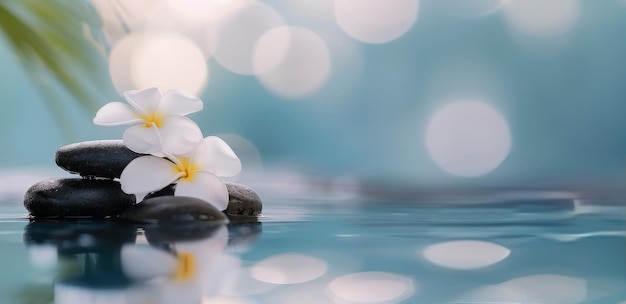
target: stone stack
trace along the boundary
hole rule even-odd
[[[254,190],[242,185],[231,183],[226,183],[229,194],[229,203],[226,210],[217,210],[213,205],[198,199],[187,197],[172,197],[175,189],[173,185],[149,195],[137,205],[135,195],[124,193],[118,180],[125,167],[133,160],[142,155],[129,150],[121,140],[100,140],[70,144],[59,149],[56,153],[55,161],[59,167],[71,173],[81,175],[75,178],[55,178],[42,181],[30,187],[24,196],[24,205],[32,218],[101,218],[122,216],[122,218],[138,222],[155,222],[221,221],[226,219],[225,214],[231,216],[256,217],[261,213],[262,205],[260,198]]]

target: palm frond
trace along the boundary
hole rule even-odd
[[[48,1],[28,0],[16,1],[0,0],[0,29],[7,40],[13,47],[34,82],[38,84],[41,92],[51,111],[63,128],[67,130],[66,120],[62,115],[63,103],[55,96],[51,96],[53,90],[42,88],[52,83],[56,83],[69,92],[76,103],[92,114],[97,108],[96,96],[98,92],[105,92],[110,86],[103,58],[102,45],[84,35],[99,27],[99,19],[89,4],[82,0],[56,0]]]

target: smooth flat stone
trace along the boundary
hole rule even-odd
[[[63,178],[55,178],[42,181],[30,187],[27,191],[24,197],[24,205],[32,217],[48,217],[52,218],[65,217],[100,217],[116,216],[135,203],[135,196],[124,193],[121,189],[119,182],[111,180],[99,179]]]
[[[245,223],[253,223],[258,221],[257,216],[262,212],[262,203],[258,194],[252,189],[244,185],[226,182],[225,184],[229,193],[229,203],[223,212],[228,216],[231,221]],[[163,189],[148,194],[145,199],[164,196],[173,196],[174,194],[176,185],[173,184],[168,186]]]
[[[225,184],[229,193],[229,202],[227,208],[223,211],[228,215],[257,216],[262,212],[262,204],[261,199],[257,193],[252,189],[244,185],[226,182]]]
[[[186,223],[200,221],[210,221],[218,223],[226,223],[228,220],[224,214],[214,206],[203,200],[191,197],[177,196],[160,196],[146,199],[139,203],[127,209],[121,214],[121,218],[135,222],[146,223]]]
[[[99,140],[93,141],[80,142],[64,146],[57,150],[55,157],[56,164],[63,169],[71,173],[77,173],[83,176],[89,176],[109,178],[119,178],[123,170],[131,160],[143,155],[132,151],[125,146],[122,140]]]

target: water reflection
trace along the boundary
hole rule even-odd
[[[398,303],[414,294],[415,292],[414,282],[411,278],[397,274],[384,272],[363,272],[345,275],[334,279],[328,286],[327,292],[335,303]]]
[[[587,281],[582,278],[568,276],[549,274],[536,274],[512,279],[499,284],[485,286],[471,292],[467,295],[463,297],[463,302],[481,303],[580,303],[587,299]]]
[[[260,281],[276,284],[295,284],[307,282],[315,279],[325,274],[328,267],[326,262],[318,258],[302,254],[282,254],[267,258],[255,264],[251,270],[251,275],[256,279]]]
[[[34,221],[25,226],[23,239],[30,255],[31,264],[39,269],[51,269],[54,273],[50,288],[54,290],[54,303],[72,304],[85,303],[202,303],[210,299],[227,295],[240,281],[237,277],[242,271],[242,264],[239,257],[228,252],[229,243],[244,246],[254,241],[261,232],[261,223],[224,224],[199,223],[171,226],[163,225],[139,226],[115,221],[76,221],[72,222]]]
[[[496,263],[508,257],[511,251],[507,248],[498,244],[483,241],[467,240],[459,240],[457,241],[443,242],[428,246],[422,253],[427,260],[437,265],[448,268],[463,270],[471,270],[486,267]]]
[[[290,199],[269,204],[263,225],[257,222],[239,222],[225,226],[197,225],[169,227],[149,226],[139,227],[110,222],[72,222],[68,223],[4,221],[0,236],[0,249],[6,257],[0,260],[1,274],[0,299],[47,294],[50,300],[35,303],[349,303],[620,303],[626,299],[626,246],[624,228],[626,209],[623,199],[598,199],[567,192],[523,193],[522,192],[455,196],[448,194],[443,200],[434,195],[405,200],[348,198],[337,200]],[[12,297],[2,297],[2,288],[11,292]]]

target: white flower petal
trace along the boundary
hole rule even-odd
[[[140,202],[144,200],[144,198],[151,192],[147,192],[145,193],[135,193],[136,202]]]
[[[121,173],[120,180],[122,190],[126,193],[132,194],[137,193],[145,193],[159,190],[170,184],[180,177],[181,173],[179,173],[175,164],[163,158],[152,156],[141,156],[130,162]]]
[[[168,91],[162,96],[160,101],[158,110],[161,114],[166,115],[185,115],[197,112],[203,109],[203,102],[198,98],[181,90],[173,89]]]
[[[132,108],[125,104],[121,102],[110,102],[101,107],[96,114],[93,120],[94,124],[102,126],[114,126],[134,124],[142,122],[142,120]]]
[[[228,204],[229,198],[228,191],[225,185],[217,176],[205,172],[197,171],[191,180],[183,179],[179,180],[175,192],[175,196],[188,196],[202,199],[215,206],[220,210],[225,210]]]
[[[163,156],[162,151],[161,153],[162,147],[159,131],[155,126],[149,128],[142,124],[141,125],[131,126],[124,132],[123,137],[124,144],[131,150],[138,153],[151,154],[157,156]]]
[[[159,130],[163,150],[176,155],[183,155],[191,152],[203,141],[202,133],[199,127],[189,118],[182,116],[171,116],[165,119]]]
[[[156,88],[147,88],[149,89],[137,90],[133,90],[124,92],[124,96],[129,103],[138,111],[143,114],[155,113],[158,107],[161,96],[160,91]]]
[[[198,164],[202,169],[200,170],[212,173],[219,176],[232,176],[238,174],[241,170],[242,166],[240,160],[226,142],[220,138],[215,136],[207,136],[202,142],[196,151],[191,160],[194,164]]]

